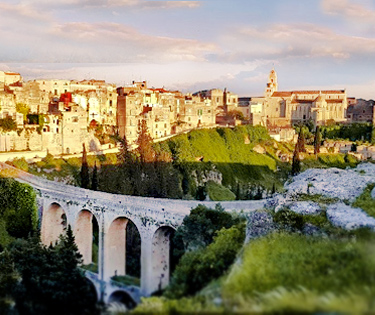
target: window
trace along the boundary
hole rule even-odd
[[[112,106],[112,100],[109,101],[109,106]]]
[[[167,124],[165,122],[164,127],[165,128],[167,128]]]

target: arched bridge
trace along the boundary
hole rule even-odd
[[[93,235],[94,224],[98,231],[98,268],[97,273],[87,272],[87,276],[94,284],[97,290],[99,299],[107,303],[116,299],[121,300],[121,294],[127,294],[136,304],[142,296],[148,296],[158,290],[165,288],[169,282],[170,272],[170,239],[173,232],[182,222],[184,217],[189,214],[191,209],[202,203],[208,207],[214,207],[218,202],[203,201],[193,201],[149,198],[112,194],[84,189],[40,178],[14,168],[6,164],[0,163],[1,173],[31,185],[37,193],[37,200],[41,225],[42,242],[47,245],[56,242],[66,226],[70,224],[73,230],[78,248],[83,257],[84,265],[92,263]],[[113,276],[126,275],[126,227],[130,221],[134,224],[139,233],[141,241],[140,268],[140,286],[122,285],[112,280]],[[258,201],[246,201],[220,202],[226,211],[252,211],[264,207],[264,200]]]

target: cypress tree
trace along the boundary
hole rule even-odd
[[[154,149],[153,148],[153,142],[152,138],[149,133],[146,120],[144,119],[139,123],[138,128],[138,137],[135,143],[138,145],[137,149],[136,149],[139,155],[140,160],[141,164],[149,163],[155,161],[156,154]]]
[[[316,127],[316,128],[314,140],[314,154],[316,155],[320,153],[321,139],[321,135],[319,126]]]
[[[304,141],[302,129],[301,129],[295,148],[293,155],[292,166],[292,175],[294,176],[300,173],[300,164],[299,153],[301,152],[300,150],[302,146],[303,145],[304,147]],[[302,145],[301,144],[302,142]]]
[[[95,163],[93,171],[92,180],[91,189],[95,191],[99,190],[98,189],[98,180],[97,169],[96,160]]]
[[[88,165],[87,160],[87,154],[85,146],[85,144],[83,144],[82,162],[81,171],[80,176],[81,174],[81,187],[86,189],[89,188],[89,182],[90,182]]]

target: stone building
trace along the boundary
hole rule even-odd
[[[1,82],[6,86],[13,84],[17,82],[22,81],[22,78],[20,74],[15,72],[4,71],[0,71],[0,82]]]
[[[137,138],[138,134],[137,132],[139,123],[142,119],[146,119],[150,134],[154,138],[160,138],[195,128],[215,125],[215,108],[212,104],[211,100],[197,95],[184,95],[178,91],[170,91],[163,89],[147,88],[147,81],[141,82],[133,82],[131,86],[117,88],[118,97],[117,100],[117,125],[119,134],[122,138],[125,134],[130,143],[134,142]]]
[[[363,123],[367,122],[370,123],[374,123],[375,121],[375,114],[374,109],[375,101],[371,100],[367,101],[363,99],[358,99],[358,100],[351,98],[350,101],[347,111],[348,120],[353,123]]]
[[[348,102],[347,97],[346,90],[324,90],[280,91],[278,89],[277,72],[273,69],[270,73],[267,85],[265,90],[265,94],[264,98],[257,98],[255,101],[262,104],[263,108],[261,118],[261,123],[269,128],[278,127],[287,127],[295,123],[300,123],[311,121],[316,125],[323,125],[328,122],[346,122]]]

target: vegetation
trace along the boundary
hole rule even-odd
[[[37,233],[25,240],[19,240],[12,245],[11,250],[15,268],[19,274],[21,280],[17,285],[12,293],[17,311],[21,314],[92,314],[96,313],[96,294],[95,289],[90,286],[82,271],[77,266],[83,261],[74,240],[74,235],[69,225],[66,234],[60,237],[59,243],[55,246],[46,247],[42,245],[38,233]]]
[[[368,123],[353,123],[355,124],[344,125],[340,124],[336,124],[328,126],[322,126],[320,129],[323,139],[347,139],[353,141],[362,140],[367,141],[371,141],[372,129],[372,124]]]
[[[87,161],[87,154],[85,146],[85,144],[83,144],[82,163],[80,176],[81,178],[81,187],[84,188],[89,188],[90,177],[89,176],[89,171]]]
[[[23,114],[23,119],[26,123],[27,119],[27,116],[29,113],[30,112],[30,108],[27,104],[23,103],[17,103],[16,106],[16,111],[19,113]]]
[[[366,249],[372,242],[359,240],[348,245],[348,240],[341,240],[314,238],[305,236],[280,233],[275,233],[264,238],[252,241],[251,245],[246,248],[243,257],[243,268],[234,270],[224,285],[223,292],[227,298],[237,295],[252,295],[256,292],[264,293],[273,290],[278,287],[283,287],[287,289],[295,289],[302,287],[322,293],[327,292],[344,293],[346,289],[356,292],[362,292],[366,286],[374,288],[375,274],[374,258]],[[262,266],[261,270],[256,266]]]
[[[373,217],[375,217],[375,199],[372,198],[371,193],[375,186],[375,184],[369,184],[365,189],[362,194],[358,197],[357,198],[352,205],[353,207],[357,207],[362,209],[368,214]]]
[[[36,228],[38,219],[35,199],[36,195],[32,187],[27,184],[23,184],[9,178],[0,178],[0,229],[4,234],[4,238],[0,238],[0,245],[7,245],[9,240],[6,235],[16,238],[24,238],[28,237],[29,233]]]
[[[211,281],[223,275],[233,262],[245,239],[245,224],[239,224],[228,229],[222,228],[213,238],[213,242],[207,247],[185,253],[182,257],[173,274],[171,282],[166,293],[166,297],[179,298],[192,295],[200,290]]]
[[[1,128],[5,131],[12,131],[17,130],[17,125],[15,121],[9,116],[5,117],[7,118],[1,118],[0,121],[0,128]]]

